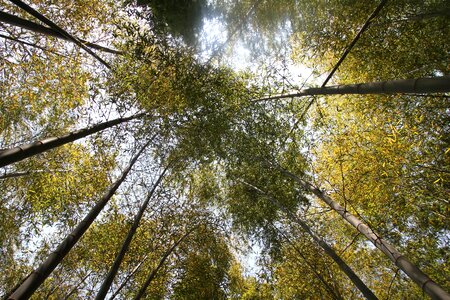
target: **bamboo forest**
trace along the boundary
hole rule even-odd
[[[295,299],[450,299],[450,2],[446,0],[0,0],[0,299],[240,299],[244,300]]]

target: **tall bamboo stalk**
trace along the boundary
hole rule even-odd
[[[239,180],[239,182],[248,186],[268,199],[272,204],[276,206],[287,215],[290,220],[296,223],[309,235],[313,238],[313,239],[324,251],[340,268],[367,299],[378,299],[373,293],[350,267],[342,259],[325,241],[317,236],[308,225],[295,214],[290,211],[282,205],[275,199],[259,188],[245,181]]]
[[[5,23],[25,29],[33,32],[42,34],[54,37],[68,41],[74,42],[68,38],[60,33],[48,27],[39,24],[19,17],[5,12],[0,11],[0,22]],[[88,47],[113,54],[123,55],[123,52],[106,47],[93,43],[80,39],[81,42]]]
[[[156,189],[161,182],[167,170],[167,166],[160,175],[150,191],[147,196],[144,202],[138,212],[131,227],[130,228],[124,241],[119,252],[115,258],[114,262],[110,269],[97,294],[95,298],[97,300],[105,298],[107,294],[115,276],[117,273],[121,263],[128,249],[134,235],[139,225],[141,219]]]
[[[450,299],[450,295],[442,288],[438,285],[390,244],[383,239],[362,221],[347,211],[347,210],[318,188],[313,186],[312,184],[300,178],[294,174],[278,166],[277,168],[285,175],[293,179],[301,186],[315,195],[341,216],[361,233],[389,258],[393,263],[413,280],[420,288],[434,299]]]
[[[345,59],[355,45],[362,35],[368,28],[372,22],[374,20],[381,10],[386,4],[388,0],[382,0],[372,13],[365,22],[361,28],[345,50],[344,52],[323,83],[321,87],[325,87],[334,74]]]
[[[24,159],[58,147],[93,134],[128,121],[140,118],[146,115],[146,113],[141,113],[133,116],[123,118],[119,118],[109,121],[97,124],[93,126],[74,131],[59,137],[51,137],[31,143],[4,150],[0,152],[0,168],[19,161]]]
[[[307,96],[324,95],[366,94],[395,94],[438,93],[446,93],[450,92],[450,76],[442,76],[440,77],[411,79],[393,80],[377,82],[342,85],[328,86],[330,87],[311,88],[305,89],[295,93],[276,95],[260,98],[252,101],[255,102],[269,101],[287,98],[291,98]]]
[[[145,293],[147,288],[150,284],[157,274],[157,273],[169,256],[184,239],[197,228],[195,227],[188,231],[171,246],[164,254],[161,258],[156,268],[151,271],[143,285],[134,298],[134,300],[138,300],[142,297],[143,297]]]
[[[144,257],[135,267],[126,277],[125,279],[120,285],[117,289],[112,295],[109,299],[109,300],[113,300],[120,292],[134,275],[140,268],[146,260],[148,257],[148,255],[145,255]]]
[[[25,280],[7,299],[11,300],[28,299],[45,280],[69,252],[87,230],[97,217],[106,204],[107,204],[121,184],[126,178],[131,169],[150,142],[152,140],[149,140],[132,159],[126,169],[122,173],[120,177],[94,206],[85,217],[67,237],[63,241],[54,252],[51,253],[43,263],[28,276]]]
[[[46,24],[55,31],[66,37],[68,39],[84,50],[101,63],[109,69],[112,67],[104,60],[95,53],[89,48],[80,40],[74,36],[70,34],[62,28],[43,15],[33,8],[24,2],[20,0],[9,0],[11,2],[39,20],[45,24]]]
[[[307,258],[302,252],[286,234],[279,229],[272,223],[271,222],[271,226],[290,244],[297,253],[303,260],[311,270],[314,274],[324,286],[327,291],[333,298],[334,299],[339,300],[343,300],[342,296],[339,293],[339,291],[334,289],[316,269],[308,260]]]

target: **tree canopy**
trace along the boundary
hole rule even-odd
[[[449,255],[450,135],[449,4],[445,1],[370,1],[275,0],[93,1],[0,0],[0,295],[6,299],[423,299],[449,299]]]

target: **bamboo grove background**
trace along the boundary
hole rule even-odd
[[[0,5],[0,294],[5,299],[422,299],[449,299],[449,129],[449,4],[445,1],[258,0],[254,1],[91,1],[1,0]],[[222,30],[213,29],[216,21]]]

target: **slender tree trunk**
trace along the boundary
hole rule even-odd
[[[270,101],[279,99],[298,97],[320,95],[335,95],[358,94],[398,94],[404,93],[408,94],[423,93],[445,93],[450,92],[450,76],[440,76],[442,77],[425,78],[394,80],[378,82],[343,85],[340,85],[317,88],[311,88],[305,89],[297,93],[277,95],[256,99],[252,102]]]
[[[138,292],[134,299],[135,300],[141,299],[144,295],[147,288],[156,275],[159,270],[163,265],[166,260],[169,256],[184,239],[191,233],[193,232],[196,227],[193,228],[187,232],[172,245],[164,254],[160,260],[156,268],[152,270],[141,288]]]
[[[67,57],[66,55],[59,53],[56,51],[42,47],[36,44],[31,43],[15,38],[11,36],[3,35],[5,34],[0,34],[0,38],[1,37],[8,40],[25,45],[39,49],[43,51],[44,51],[58,55],[58,56]]]
[[[339,293],[339,292],[334,289],[316,269],[308,260],[302,252],[290,239],[290,238],[273,224],[270,225],[276,230],[276,231],[280,233],[283,238],[291,245],[298,254],[308,266],[314,274],[322,283],[328,292],[333,298],[334,299],[339,300],[343,300],[342,296]]]
[[[367,299],[378,299],[373,293],[356,274],[337,254],[328,244],[316,235],[314,233],[308,225],[303,221],[295,214],[291,212],[283,206],[275,199],[259,188],[251,184],[240,180],[238,181],[250,187],[259,193],[267,198],[272,204],[276,206],[282,211],[294,222],[300,225],[303,230],[312,237],[315,242],[323,249],[325,253],[333,259],[333,260],[339,267],[348,277]]]
[[[391,245],[377,234],[367,225],[349,212],[339,204],[319,189],[315,187],[310,183],[303,180],[294,174],[280,167],[277,167],[282,173],[294,180],[305,189],[315,195],[340,215],[368,239],[392,261],[396,266],[407,274],[420,288],[434,299],[450,299],[450,295],[432,280],[398,251]]]
[[[37,33],[43,34],[45,35],[54,37],[68,41],[74,42],[68,38],[60,33],[48,27],[39,24],[16,16],[5,12],[0,11],[0,22],[6,23],[15,26]],[[123,55],[123,52],[112,49],[83,40],[79,40],[88,47],[96,49],[101,51],[110,53],[114,54]]]
[[[149,144],[151,141],[150,139],[133,158],[125,170],[124,170],[119,178],[95,205],[89,212],[87,215],[65,239],[57,248],[54,252],[52,252],[42,264],[29,275],[26,280],[7,298],[11,300],[28,299],[34,292],[60,263],[91,225],[104,207],[108,202],[125,179],[132,167]]]
[[[85,137],[116,125],[140,118],[146,115],[146,113],[142,113],[136,115],[124,118],[120,118],[97,124],[91,127],[84,128],[59,137],[52,137],[31,143],[4,150],[0,152],[0,168],[19,161],[24,159],[44,152]]]
[[[40,13],[30,6],[24,2],[20,0],[9,0],[11,2],[39,20],[45,24],[47,24],[50,28],[64,36],[69,40],[70,40],[88,53],[109,69],[111,69],[111,66],[89,48],[80,40],[63,29]]]
[[[85,282],[87,278],[91,275],[92,271],[91,271],[86,275],[85,275],[75,287],[64,297],[64,300],[68,300],[73,293],[75,293],[75,291],[79,289],[81,285]]]
[[[121,284],[119,287],[113,294],[109,300],[113,300],[125,286],[131,278],[140,268],[148,257],[148,255],[146,255],[130,273],[130,274],[127,275],[125,279]]]
[[[71,172],[71,170],[35,170],[31,171],[20,171],[8,173],[5,172],[3,175],[0,175],[0,180],[6,179],[9,178],[14,178],[26,176],[33,174],[40,173],[58,173]]]
[[[384,7],[388,0],[382,0],[365,22],[344,52],[332,70],[323,83],[321,87],[325,87],[334,74],[345,59],[359,39],[363,33],[365,31],[366,31],[369,26],[381,10]]]
[[[115,259],[113,264],[110,269],[95,298],[97,300],[105,298],[109,290],[115,276],[118,270],[127,250],[138,227],[141,219],[156,189],[161,182],[166,172],[168,167],[166,167],[160,175],[146,198],[134,220],[133,224],[129,230],[124,242],[123,243],[120,250]]]

